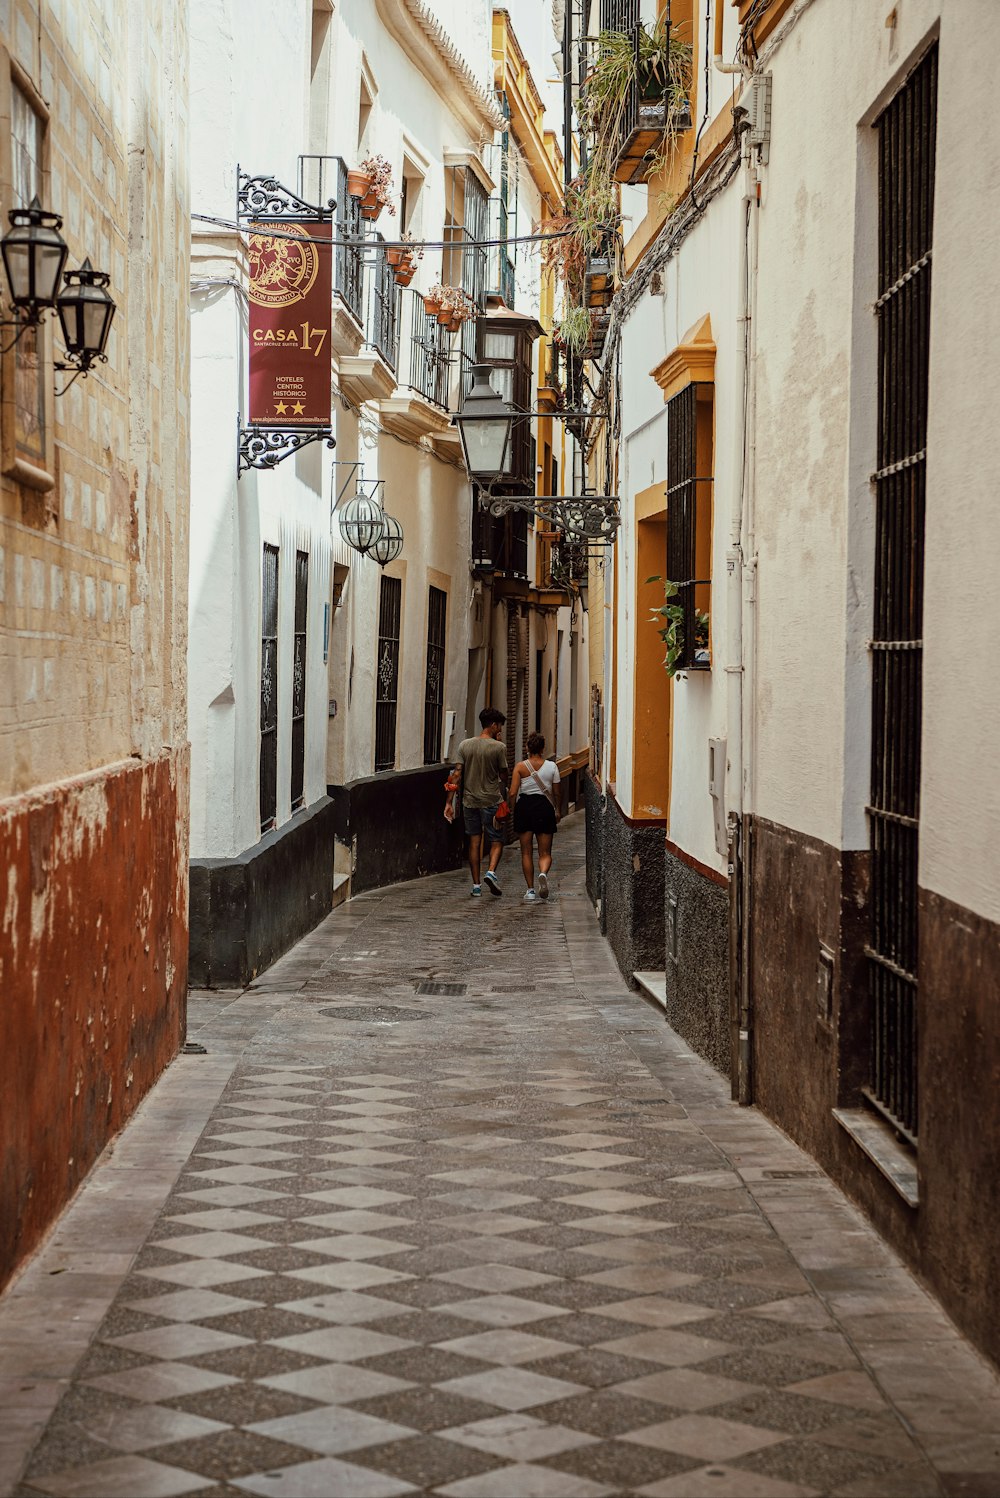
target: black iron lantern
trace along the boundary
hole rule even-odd
[[[78,270],[66,272],[64,287],[57,300],[57,308],[67,353],[83,372],[99,360],[106,360],[105,348],[116,306],[107,289],[110,279],[108,274],[94,270],[88,257]]]
[[[339,522],[341,533],[346,543],[362,555],[367,554],[383,534],[387,517],[378,502],[364,493],[360,486],[355,497],[346,504],[340,513]]]
[[[459,412],[452,418],[459,429],[466,464],[470,477],[486,482],[496,480],[505,473],[514,417],[513,408],[499,396],[490,381],[491,365],[477,363],[473,368],[473,385]]]
[[[403,533],[401,525],[395,518],[383,512],[384,524],[382,534],[375,540],[370,549],[370,556],[382,567],[397,559],[401,553],[403,545]]]
[[[54,305],[69,250],[59,231],[62,226],[61,216],[43,211],[36,196],[27,209],[19,208],[11,210],[9,216],[11,227],[0,242],[0,249],[13,305],[25,314],[23,321],[34,324],[40,320],[41,313]]]

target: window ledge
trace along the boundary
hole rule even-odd
[[[833,1115],[836,1120],[912,1209],[919,1206],[918,1175],[915,1154],[899,1141],[889,1124],[865,1109],[833,1109]]]

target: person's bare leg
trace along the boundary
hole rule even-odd
[[[523,831],[519,836],[522,872],[528,889],[532,889],[534,884],[534,873],[532,833]]]
[[[551,868],[552,860],[552,846],[553,834],[540,833],[538,837],[538,855],[539,871],[547,874]]]
[[[503,838],[503,834],[497,834],[491,840],[489,854],[489,868],[491,872],[495,872],[501,860],[504,846]]]
[[[470,836],[468,858],[473,885],[480,885],[482,834]]]

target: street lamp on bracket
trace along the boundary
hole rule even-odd
[[[533,496],[494,492],[495,486],[503,486],[508,480],[512,428],[515,421],[539,417],[562,420],[606,420],[604,413],[573,411],[520,411],[502,399],[490,382],[491,365],[479,363],[473,367],[473,387],[452,420],[459,431],[469,477],[483,489],[482,501],[496,518],[518,509],[532,514],[536,519],[556,524],[573,537],[596,544],[612,544],[620,522],[618,497],[610,495]]]

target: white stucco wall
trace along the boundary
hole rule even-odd
[[[991,99],[990,66],[1000,19],[990,0],[910,0],[898,9],[895,29],[861,9],[841,68],[825,67],[844,20],[834,0],[819,0],[772,58],[775,132],[770,164],[763,172],[757,324],[756,530],[760,561],[756,680],[755,809],[761,815],[839,846],[867,847],[866,804],[869,792],[871,599],[873,563],[873,503],[868,477],[875,466],[875,321],[877,182],[872,121],[940,27],[938,119],[927,490],[920,883],[986,916],[1000,917],[995,848],[1000,827],[1000,785],[991,769],[1000,727],[1000,692],[994,658],[998,609],[993,581],[1000,555],[989,421],[982,419],[983,392],[996,384],[995,227],[1000,206],[1000,174],[994,152],[972,152]]]
[[[662,293],[643,295],[629,316],[622,337],[622,431],[620,482],[622,522],[616,607],[618,636],[616,794],[625,812],[633,813],[633,724],[635,711],[634,642],[636,628],[656,626],[634,618],[636,585],[646,580],[636,575],[635,495],[666,480],[667,424],[663,393],[649,374],[707,313],[716,345],[714,486],[712,548],[712,669],[677,676],[672,687],[672,757],[669,807],[665,806],[669,839],[707,866],[724,870],[725,860],[716,852],[712,801],[708,791],[708,739],[726,736],[726,553],[729,542],[729,516],[735,482],[733,432],[739,389],[736,367],[740,214],[740,186],[734,181],[709,207],[705,217],[662,272]],[[658,570],[666,576],[666,556]]]

